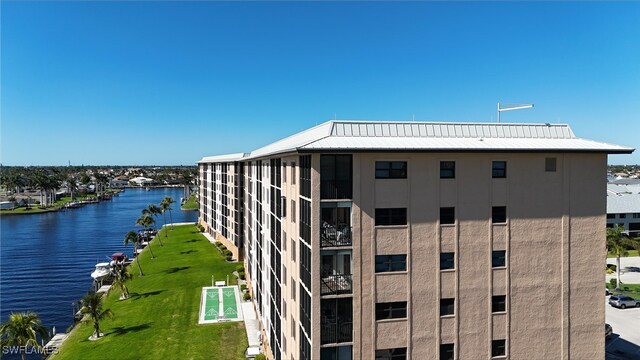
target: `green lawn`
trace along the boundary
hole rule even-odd
[[[639,256],[639,254],[638,250],[628,250],[628,256]],[[615,258],[615,255],[608,254],[608,258]]]
[[[183,210],[198,210],[199,206],[195,196],[193,193],[181,208]]]
[[[244,351],[248,345],[243,322],[198,325],[199,308],[202,286],[211,286],[211,275],[215,275],[216,279],[222,279],[235,270],[238,264],[225,261],[222,256],[192,224],[169,230],[169,237],[165,238],[164,230],[160,234],[165,246],[161,246],[156,238],[151,244],[157,259],[151,260],[149,251],[145,250],[140,256],[144,277],[139,277],[136,263],[129,268],[134,278],[127,283],[131,296],[129,300],[118,301],[119,291],[113,291],[106,297],[105,306],[113,311],[115,318],[101,321],[101,331],[107,335],[97,342],[87,340],[93,331],[91,323],[80,324],[71,334],[53,360],[72,359],[244,359]],[[235,277],[230,275],[230,282],[235,282]]]

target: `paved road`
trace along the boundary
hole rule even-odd
[[[640,360],[640,308],[617,309],[609,305],[607,296],[607,301],[605,314],[606,322],[610,324],[613,328],[613,335],[612,339],[606,342],[606,360]]]
[[[621,279],[622,283],[635,284],[640,284],[640,257],[621,257]],[[616,258],[608,258],[607,261],[608,264],[616,264]],[[612,278],[616,278],[616,273],[610,275],[606,275],[606,280],[607,282]]]

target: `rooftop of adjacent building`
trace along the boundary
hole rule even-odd
[[[607,214],[624,213],[624,214],[631,213],[640,213],[640,182],[634,182],[636,183],[629,184],[607,183]]]
[[[570,127],[564,124],[453,123],[441,122],[382,121],[332,120],[295,134],[255,150],[250,153],[241,153],[204,157],[199,163],[216,162],[231,162],[240,160],[257,158],[296,151],[305,152],[330,151],[382,151],[386,150],[405,151],[493,151],[526,152],[539,151],[625,153],[634,152],[633,148],[576,137]]]

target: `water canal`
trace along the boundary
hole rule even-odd
[[[113,252],[122,251],[131,256],[132,246],[123,247],[123,239],[127,231],[136,229],[135,222],[143,208],[152,203],[158,205],[165,196],[170,196],[177,202],[172,205],[173,222],[196,222],[197,211],[180,211],[179,201],[183,194],[183,188],[159,188],[148,191],[141,189],[128,189],[110,201],[104,201],[97,204],[89,204],[81,208],[43,214],[2,216],[0,220],[0,305],[1,321],[5,322],[10,312],[31,310],[38,313],[44,325],[50,329],[55,326],[57,332],[64,332],[73,322],[73,303],[85,294],[92,284],[91,273],[96,262],[106,261]],[[161,215],[157,217],[158,227],[164,223]]]

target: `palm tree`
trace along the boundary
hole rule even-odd
[[[139,244],[141,241],[140,237],[136,231],[129,231],[126,235],[124,239],[124,246],[129,245],[127,244],[132,243],[134,247],[134,254],[136,255],[136,259],[135,260],[139,269],[140,276],[144,276],[140,263],[139,257],[137,255],[137,251]]]
[[[0,335],[2,348],[15,346],[19,348],[22,359],[26,359],[26,347],[29,346],[41,350],[42,346],[38,343],[37,338],[38,334],[43,340],[48,337],[46,329],[42,325],[38,316],[35,312],[30,311],[26,312],[21,312],[11,313],[8,320],[0,326]]]
[[[71,199],[73,202],[74,198],[74,193],[78,190],[78,186],[77,182],[74,178],[70,177],[66,179],[67,184],[67,188],[69,191],[71,195]]]
[[[620,276],[621,272],[620,265],[620,258],[628,255],[627,249],[630,247],[639,248],[640,244],[637,239],[632,239],[626,234],[623,226],[617,225],[615,227],[607,229],[607,246],[608,252],[616,257],[616,278],[617,282],[616,286],[616,290],[620,290]]]
[[[93,338],[98,339],[101,335],[99,326],[100,326],[99,322],[107,317],[112,318],[114,313],[109,309],[103,310],[103,299],[101,294],[91,293],[83,297],[80,302],[81,307],[80,312],[83,314],[89,314],[90,319],[93,321],[94,331]]]
[[[154,229],[157,233],[157,228],[155,219],[158,215],[163,213],[163,210],[158,206],[154,204],[149,204],[147,208],[143,210],[143,214],[152,215],[154,218]],[[163,244],[160,237],[158,235],[158,239],[160,242],[161,246],[163,246]]]
[[[160,208],[162,212],[163,218],[163,227],[166,228],[166,211],[169,207],[169,204],[164,201],[166,200],[163,199],[160,204]],[[169,228],[165,229],[165,239],[168,235],[168,229]]]
[[[120,300],[128,299],[129,295],[128,289],[126,285],[126,281],[132,278],[132,275],[128,272],[128,268],[122,265],[116,265],[113,271],[112,271],[115,276],[111,289],[116,288],[120,289],[121,293]]]
[[[171,227],[173,230],[173,225],[172,214],[171,209],[172,211],[171,204],[175,203],[175,202],[171,197],[167,196],[162,200],[161,204],[160,204],[163,210],[164,211],[168,210],[170,214]]]
[[[143,212],[141,216],[136,220],[136,225],[139,225],[144,227],[145,231],[148,231],[151,227],[151,225],[155,223],[155,220],[150,216],[145,214],[144,209]],[[153,253],[151,245],[151,239],[148,246],[151,254],[152,259],[155,259],[154,253]]]

